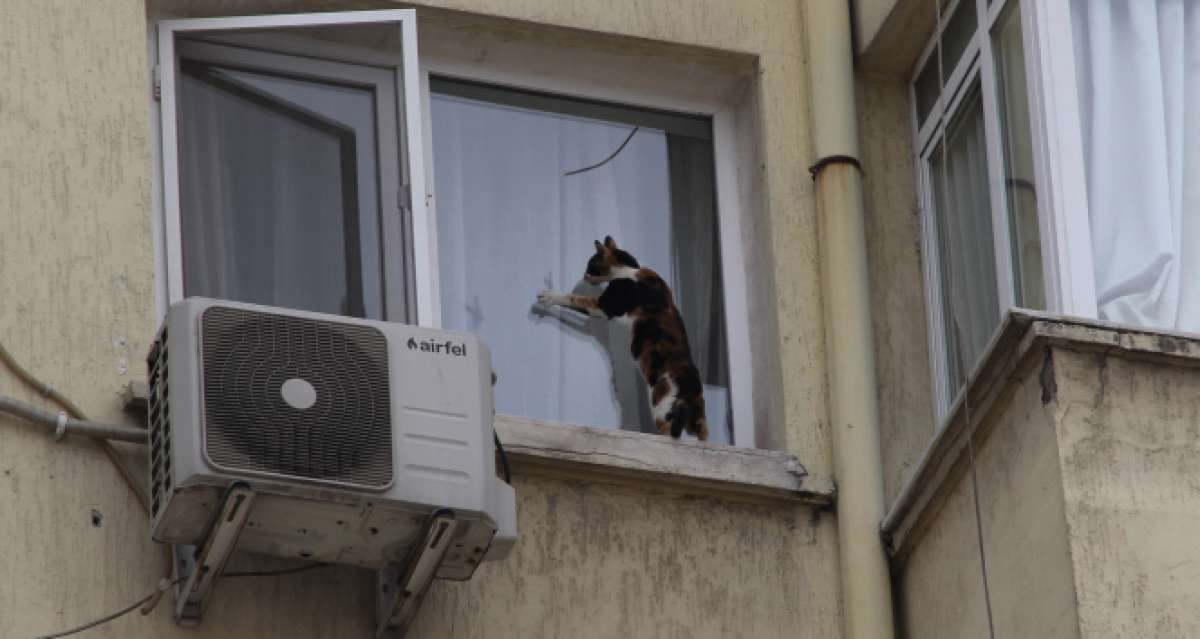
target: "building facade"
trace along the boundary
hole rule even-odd
[[[470,582],[435,582],[409,637],[757,637],[1192,636],[1198,627],[1188,539],[1198,515],[1195,352],[1189,232],[1196,225],[1185,140],[1190,7],[1159,1],[1144,15],[1051,0],[665,0],[653,2],[297,0],[64,0],[4,3],[0,24],[0,344],[98,421],[138,426],[144,418],[123,399],[129,384],[146,378],[145,356],[167,304],[195,294],[480,332],[491,345],[497,376],[497,428],[512,464],[520,538],[507,560],[482,564]],[[137,500],[94,444],[0,417],[0,637],[42,636],[104,617],[155,590],[164,555]],[[539,289],[572,287],[605,234],[671,281],[703,379],[712,441],[674,441],[646,431],[647,409],[621,332],[535,306]],[[82,637],[373,637],[378,593],[373,571],[333,565],[296,574],[222,580],[199,628],[175,625],[168,595],[150,615],[126,614]],[[246,17],[414,9],[417,42],[407,41],[387,20],[317,30]],[[1119,110],[1112,76],[1139,70],[1113,61],[1152,31],[1159,38],[1129,58],[1150,71]],[[1108,140],[1097,131],[1155,104],[1167,125]],[[1120,150],[1139,153],[1140,198],[1106,183]],[[4,372],[0,393],[50,408],[45,396]],[[296,562],[248,555],[234,558],[236,569],[285,569]],[[128,464],[148,474],[140,447],[116,444]],[[1150,211],[1133,221],[1111,202]]]

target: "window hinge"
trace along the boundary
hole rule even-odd
[[[152,87],[152,96],[155,101],[161,101],[161,76],[159,64],[155,64],[153,68]]]
[[[412,211],[412,192],[411,185],[405,184],[398,191],[398,201],[401,211]]]

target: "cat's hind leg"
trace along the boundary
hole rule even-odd
[[[677,389],[668,376],[663,375],[650,388],[650,402],[655,423],[661,435],[671,435],[671,410],[677,397]]]

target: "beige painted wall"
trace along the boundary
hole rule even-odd
[[[155,327],[145,3],[140,0],[15,0],[0,5],[0,337],[15,355],[100,419],[134,421],[121,413],[118,392],[126,381],[144,376],[142,358]],[[839,636],[834,519],[792,502],[740,503],[556,479],[519,477],[521,539],[510,563],[485,567],[471,584],[436,586],[416,636],[528,636],[540,632],[578,636],[784,636]],[[750,53],[758,57],[757,122],[743,128],[760,132],[762,168],[740,178],[761,182],[763,205],[754,221],[770,240],[755,257],[770,267],[764,278],[775,299],[763,324],[776,335],[782,388],[774,443],[798,454],[813,473],[829,474],[823,345],[811,185],[804,171],[809,155],[801,15],[796,2],[593,2],[462,0],[436,5],[631,37]],[[121,607],[143,595],[158,579],[161,555],[148,538],[148,522],[102,456],[85,442],[54,443],[43,433],[3,417],[0,424],[0,558],[0,636],[17,637],[64,628]],[[164,604],[147,620],[134,614],[91,634],[98,637],[364,637],[373,620],[372,575],[343,567],[283,578],[229,581],[221,585],[206,623],[198,630],[176,630]],[[9,375],[0,373],[0,392],[38,401]],[[231,3],[244,10],[297,8],[298,2]],[[365,7],[368,3],[308,2],[328,8]],[[99,527],[90,523],[93,509],[104,517]]]

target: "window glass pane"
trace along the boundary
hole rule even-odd
[[[263,73],[228,69],[186,59],[180,62],[179,151],[181,225],[185,295],[204,296],[379,319],[383,316],[374,98],[371,90]]]
[[[945,83],[963,54],[977,28],[974,0],[960,0],[952,16],[942,16],[945,21],[940,37],[940,47],[934,50],[919,73],[914,83],[918,120],[918,126],[922,124],[935,105]],[[943,12],[947,3],[943,2],[941,8]],[[939,52],[942,60],[939,67]]]
[[[1026,308],[1045,309],[1046,305],[1036,195],[1036,190],[1023,49],[1020,23],[1019,2],[1010,2],[1010,6],[999,19],[993,35],[998,95],[1005,155],[1005,183],[1017,304]]]
[[[940,92],[940,83],[938,75],[938,60],[936,49],[928,60],[915,81],[914,90],[918,116],[918,125],[923,124],[936,103]]]
[[[1000,321],[989,193],[982,100],[976,87],[963,103],[947,130],[944,142],[934,152],[929,164],[934,191],[934,221],[937,233],[937,248],[941,277],[942,305],[946,348],[948,383],[952,396],[961,386]]]
[[[466,83],[434,80],[431,110],[443,325],[481,334],[490,346],[496,377],[497,412],[572,423],[655,432],[646,386],[630,355],[630,327],[558,309],[547,311],[533,305],[537,291],[547,288],[596,295],[601,289],[580,282],[595,241],[607,235],[670,283],[686,325],[692,354],[705,384],[705,400],[711,441],[730,442],[728,374],[710,126],[706,120],[631,109],[603,118],[595,116],[615,106],[553,98]],[[600,163],[629,139],[628,144],[603,166],[570,176],[564,173]]]
[[[945,24],[942,34],[942,69],[944,74],[943,83],[949,78],[969,44],[972,37],[978,28],[976,14],[975,0],[960,0],[953,14]]]

